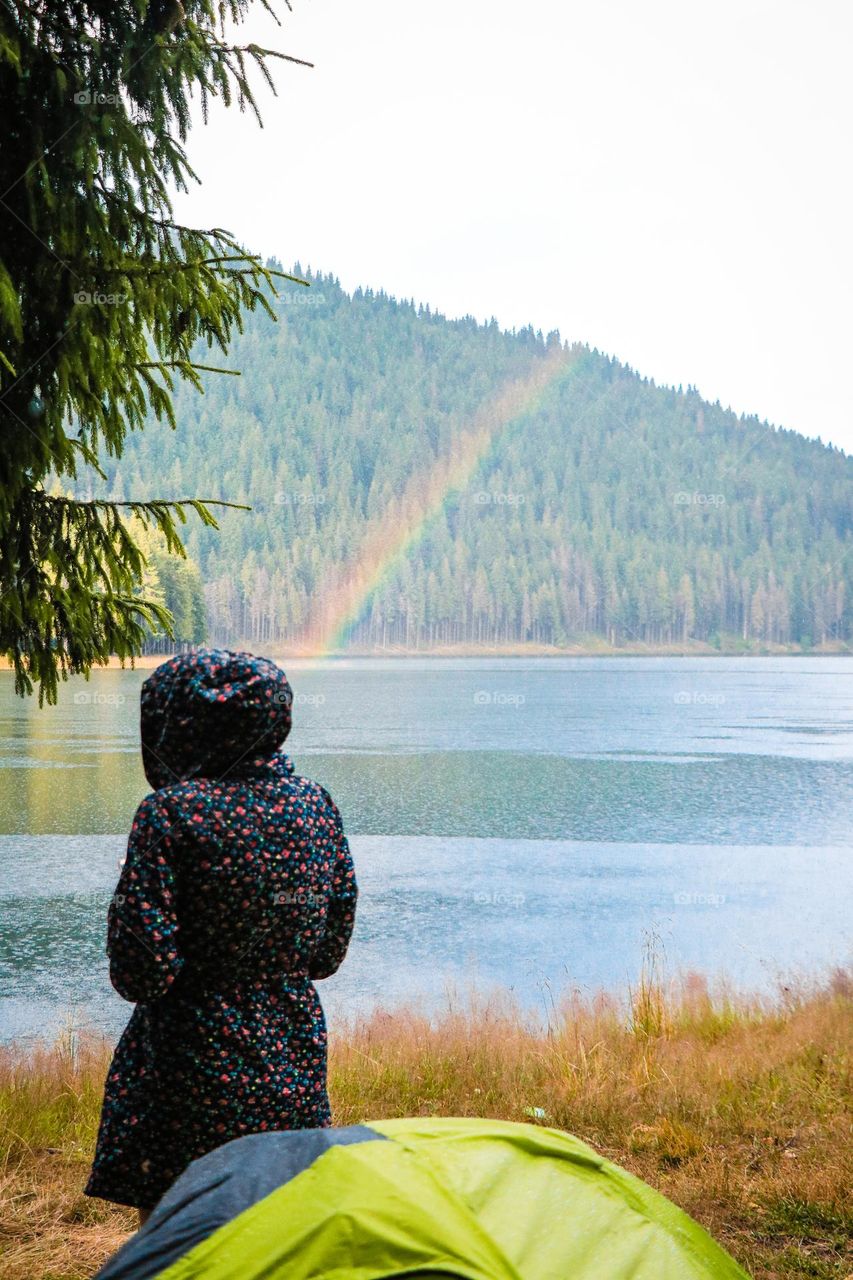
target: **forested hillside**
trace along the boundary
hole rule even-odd
[[[340,643],[356,646],[577,642],[597,636],[612,644],[749,640],[810,645],[853,638],[850,594],[853,460],[841,452],[704,402],[694,390],[660,388],[614,360],[579,345],[561,348],[559,337],[454,320],[368,290],[349,295],[330,276],[313,275],[311,291],[290,287],[276,305],[280,322],[255,314],[225,362],[243,372],[240,378],[210,375],[204,397],[184,388],[177,395],[178,432],[156,424],[134,438],[121,461],[111,460],[107,490],[121,497],[220,497],[251,505],[252,512],[225,512],[219,534],[191,524],[187,543],[205,582],[210,640],[306,647],[326,639],[331,597],[359,570],[368,588]],[[465,444],[477,415],[505,386],[549,360],[560,369],[527,409],[494,425],[472,462]],[[449,478],[438,502],[423,497],[441,467]],[[365,573],[366,555],[378,562]],[[375,529],[385,540],[377,553]]]

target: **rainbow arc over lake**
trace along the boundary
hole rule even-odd
[[[540,357],[527,375],[508,382],[482,406],[457,437],[450,452],[431,461],[430,467],[414,472],[399,498],[393,501],[384,512],[369,523],[357,551],[345,569],[318,586],[317,599],[325,604],[316,637],[310,646],[308,657],[327,657],[342,650],[373,597],[417,543],[450,496],[465,488],[501,432],[516,420],[536,409],[545,392],[573,369],[578,357],[561,346]]]

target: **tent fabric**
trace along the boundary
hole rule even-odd
[[[163,1197],[146,1226],[123,1247],[99,1274],[97,1280],[234,1280],[388,1280],[392,1277],[459,1277],[470,1280],[738,1280],[749,1278],[700,1226],[660,1194],[567,1133],[534,1125],[469,1118],[408,1118],[373,1122],[347,1128],[258,1134],[240,1138],[195,1162]]]
[[[198,1244],[305,1169],[332,1146],[381,1139],[379,1134],[364,1126],[356,1125],[343,1128],[326,1128],[258,1133],[235,1139],[193,1162],[160,1199],[144,1227],[123,1246],[100,1272],[97,1280],[137,1280],[158,1275]]]

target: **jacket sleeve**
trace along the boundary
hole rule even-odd
[[[167,993],[184,963],[178,949],[179,926],[175,909],[175,875],[170,863],[172,844],[169,833],[170,817],[156,796],[152,794],[143,801],[136,813],[129,838],[126,859],[108,911],[107,950],[112,985],[123,998],[132,1002],[148,1002]]]
[[[346,954],[354,926],[357,895],[357,887],[352,857],[344,831],[340,812],[328,792],[323,789],[323,795],[333,815],[336,835],[336,856],[324,932],[313,954],[309,968],[309,978],[320,979],[331,976],[338,969]]]

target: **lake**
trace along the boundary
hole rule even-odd
[[[545,1011],[562,990],[622,990],[637,978],[645,944],[653,934],[671,973],[696,970],[750,989],[770,990],[783,977],[814,974],[849,960],[853,842],[853,658],[364,659],[284,662],[295,692],[294,729],[287,745],[299,771],[327,785],[341,808],[357,864],[361,894],[354,944],[340,974],[319,986],[331,1016],[412,1001],[432,1010],[497,987],[510,988],[523,1006]],[[105,915],[133,812],[147,790],[138,751],[138,696],[146,672],[110,671],[64,685],[55,709],[15,698],[9,672],[0,677],[0,1039],[51,1033],[70,1018],[117,1034],[130,1011],[109,987],[104,949]]]

